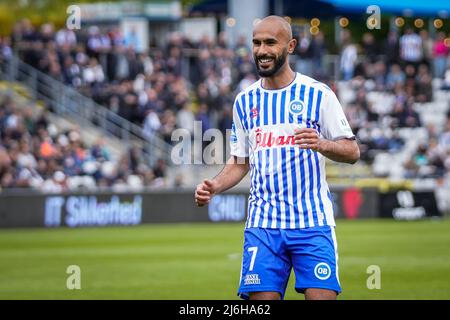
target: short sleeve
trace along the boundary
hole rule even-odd
[[[320,108],[319,124],[321,128],[321,132],[325,139],[336,141],[335,140],[346,138],[350,139],[355,137],[347,120],[342,107],[334,92],[330,88],[325,91],[327,92],[324,103]]]
[[[230,138],[230,154],[234,156],[243,158],[249,156],[249,146],[248,135],[245,124],[245,115],[239,100],[240,95],[239,94],[234,103],[233,108],[233,119]]]

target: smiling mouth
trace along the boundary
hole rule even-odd
[[[259,65],[262,67],[268,67],[270,63],[272,63],[274,60],[274,58],[271,58],[266,57],[262,58],[258,58]]]

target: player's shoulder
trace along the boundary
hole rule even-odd
[[[332,90],[329,86],[324,83],[306,75],[299,73],[297,73],[296,81],[300,84],[302,84],[308,87],[312,87],[316,90],[321,90],[324,94],[328,95],[329,94],[333,94]]]
[[[298,74],[301,75],[297,77],[300,82],[310,88],[314,88],[314,92],[321,92],[322,101],[324,103],[320,104],[324,106],[319,109],[329,111],[338,110],[340,103],[337,97],[335,92],[326,84],[311,77],[302,74]]]
[[[240,99],[243,96],[247,95],[251,93],[255,90],[259,88],[261,79],[258,80],[254,82],[250,85],[244,89],[239,92],[236,96],[236,99]]]

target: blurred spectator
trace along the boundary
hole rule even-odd
[[[298,40],[297,38],[298,43],[296,49],[297,58],[296,67],[296,71],[308,76],[312,76],[312,69],[313,47],[311,37],[304,29],[299,35]]]
[[[444,77],[444,73],[446,68],[448,52],[448,47],[446,46],[444,42],[445,38],[445,33],[443,32],[438,32],[433,47],[433,59],[432,59],[434,63],[434,76],[440,78]]]
[[[378,53],[377,44],[375,43],[375,39],[372,33],[368,32],[367,32],[363,34],[362,43],[363,52],[368,59],[370,63],[374,63],[376,61]]]
[[[66,48],[66,47],[73,48],[75,47],[77,43],[77,39],[76,35],[74,31],[64,28],[58,31],[55,35],[55,41],[57,45],[57,46],[61,47]]]
[[[342,49],[340,61],[340,69],[342,73],[343,79],[345,82],[353,78],[356,63],[357,59],[357,50],[356,46],[352,43],[350,31],[345,29],[346,30],[342,30]]]
[[[400,41],[400,57],[404,64],[411,64],[416,68],[423,58],[423,45],[422,38],[416,33],[414,31],[411,27],[406,27],[404,35],[401,36]]]
[[[190,105],[186,103],[183,107],[177,114],[176,119],[177,117],[177,126],[184,129],[188,131],[191,136],[192,136],[194,132],[194,128],[195,116],[191,109]]]
[[[385,60],[387,65],[390,66],[390,65],[399,63],[399,54],[400,50],[399,45],[399,40],[398,35],[396,31],[389,31],[387,38],[384,42],[384,48],[383,52],[384,52],[386,57]]]
[[[323,64],[323,57],[326,55],[327,51],[324,33],[320,31],[315,35],[314,35],[312,40],[311,47],[312,65],[313,75],[324,76],[325,72]]]
[[[417,86],[416,95],[416,101],[421,103],[430,102],[432,101],[433,95],[432,81],[432,77],[428,69],[427,65],[424,64],[419,66],[418,73],[416,79]]]
[[[398,85],[403,86],[405,82],[405,75],[398,64],[395,64],[391,65],[389,73],[387,74],[386,85],[388,89],[392,90]]]
[[[424,29],[422,29],[419,33],[420,39],[421,37],[422,47],[422,57],[423,57],[421,62],[429,67],[431,66],[431,62],[433,58],[433,46],[434,48],[433,40],[429,35],[428,31]]]
[[[84,68],[83,73],[83,81],[89,85],[93,85],[102,83],[103,82],[105,78],[102,67],[98,63],[97,59],[95,58],[91,58],[89,62],[89,65]]]

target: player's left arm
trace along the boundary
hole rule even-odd
[[[342,107],[335,94],[332,90],[325,86],[323,88],[323,100],[320,106],[319,115],[319,119],[315,128],[304,128],[295,130],[295,142],[303,149],[310,149],[319,152],[328,158],[334,161],[348,163],[352,164],[358,161],[360,157],[360,151],[354,135],[347,120]]]

